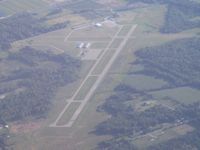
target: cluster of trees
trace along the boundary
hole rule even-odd
[[[37,17],[37,15],[25,12],[21,13],[19,13],[7,18],[3,19],[0,20],[0,50],[5,50],[9,48],[10,47],[10,43],[17,40],[20,40],[37,35],[59,29],[66,27],[68,23],[67,21],[62,23],[60,23],[53,25],[50,26],[45,23],[45,19],[43,17],[42,19]]]
[[[175,41],[164,44],[160,46],[152,47],[148,47],[137,51],[136,54],[138,58],[136,62],[134,63],[138,63],[143,65],[144,66],[144,70],[137,73],[140,73],[152,76],[166,80],[174,86],[189,86],[197,88],[200,88],[200,65],[199,67],[200,59],[200,50],[199,52],[200,47],[199,42],[200,44],[200,39],[199,37],[195,37],[193,38],[189,38]]]
[[[73,58],[69,56],[64,54],[60,54],[56,55],[49,52],[45,52],[27,47],[26,47],[15,53],[10,53],[8,57],[1,60],[0,59],[0,63],[4,63],[7,68],[6,64],[17,66],[13,70],[5,75],[0,76],[0,94],[7,92],[6,97],[0,101],[0,114],[5,120],[10,121],[24,119],[28,117],[33,117],[37,118],[44,117],[47,113],[51,106],[54,94],[58,88],[74,81],[78,77],[77,74],[80,67],[80,61]],[[20,91],[14,92],[18,89],[24,89]]]
[[[156,4],[154,3],[162,4],[166,4],[168,9],[165,15],[165,22],[163,26],[160,30],[163,33],[173,33],[180,32],[185,30],[190,29],[197,27],[200,27],[200,20],[192,20],[193,18],[198,17],[200,16],[200,5],[198,2],[187,0],[175,0],[177,1],[171,0],[128,0],[128,2],[133,3],[137,2],[141,2],[151,4]]]
[[[99,124],[96,128],[95,133],[99,135],[111,135],[114,137],[110,140],[106,141],[99,144],[97,149],[102,150],[122,150],[120,149],[127,150],[137,150],[137,147],[133,143],[131,137],[141,134],[145,134],[152,131],[157,127],[164,123],[174,123],[184,117],[187,121],[195,118],[198,120],[200,112],[200,104],[198,103],[187,106],[183,105],[178,106],[175,110],[172,110],[163,106],[159,105],[154,106],[140,112],[134,110],[132,106],[128,102],[134,101],[133,100],[130,95],[137,92],[135,90],[131,91],[131,87],[123,85],[119,85],[116,89],[114,95],[109,97],[103,105],[98,108],[98,111],[104,111],[110,115],[111,117],[105,121]],[[197,142],[196,137],[192,136],[191,138]],[[150,150],[155,148],[149,147]],[[198,135],[198,140],[200,137]],[[160,145],[155,146],[159,147]],[[141,94],[140,92],[137,94]]]

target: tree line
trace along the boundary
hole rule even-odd
[[[153,77],[163,79],[170,83],[171,85],[176,87],[179,86],[188,86],[196,88],[200,88],[200,70],[199,65],[200,61],[199,56],[200,58],[200,44],[199,46],[200,39],[199,37],[196,37],[192,38],[188,38],[174,41],[158,46],[152,47],[148,47],[139,50],[135,53],[137,57],[135,64],[140,64],[144,66],[144,70],[136,73],[143,74],[153,76]]]
[[[18,13],[14,15],[7,18],[3,19],[0,20],[0,50],[5,50],[9,48],[10,48],[11,45],[10,44],[15,41],[25,39],[34,36],[44,33],[45,33],[59,29],[65,28],[68,24],[69,22],[67,21],[65,22],[52,25],[47,25],[49,24],[45,23],[46,19],[44,18],[40,18],[35,14],[30,13],[26,12],[21,12],[23,13]]]

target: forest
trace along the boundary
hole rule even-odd
[[[65,28],[69,22],[68,21],[61,23],[59,23],[52,25],[51,26],[46,23],[45,22],[45,18],[40,18],[35,14],[30,13],[26,12],[21,12],[23,13],[18,13],[12,16],[0,20],[0,50],[5,50],[9,48],[10,48],[10,44],[15,41],[20,40],[34,36],[44,33],[52,31],[59,29]]]
[[[4,65],[5,69],[1,71],[0,78],[0,95],[4,95],[0,102],[0,116],[2,116],[4,120],[8,121],[21,120],[25,119],[28,117],[38,118],[45,117],[51,107],[54,95],[58,88],[72,82],[78,78],[78,73],[80,66],[80,61],[69,56],[65,54],[54,54],[50,52],[46,52],[39,50],[34,49],[30,47],[26,47],[15,53],[10,53],[9,56],[0,60],[0,64]]]
[[[141,50],[139,50],[135,53],[138,58],[134,63],[138,64],[142,64],[144,66],[144,70],[143,70],[137,73],[142,74],[153,76],[153,77],[163,79],[167,81],[173,86],[177,87],[178,86],[188,86],[198,88],[200,88],[200,65],[199,67],[200,61],[200,50],[199,52],[200,47],[199,42],[200,44],[200,38],[198,37],[193,37],[195,38],[190,38],[178,40],[154,47],[147,47]]]

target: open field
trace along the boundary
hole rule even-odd
[[[191,104],[195,102],[199,102],[200,100],[200,91],[198,89],[194,89],[189,87],[181,87],[179,88],[175,88],[163,90],[154,92],[150,92],[149,94],[151,94],[154,98],[159,99],[163,99],[167,97],[169,99],[171,99],[179,102],[185,104]]]
[[[73,40],[80,41],[90,40],[91,41],[98,41],[98,42],[103,40],[104,41],[109,41],[107,40],[112,39],[112,35],[113,37],[116,31],[117,29],[118,31],[118,27],[111,28],[107,27],[99,28],[93,26],[91,27],[80,30],[77,30],[73,32],[73,33],[69,38],[68,40],[73,41]]]
[[[45,1],[41,0],[27,0],[29,1],[25,0],[4,0],[0,2],[0,10],[6,15],[10,15],[15,13],[24,11],[28,10],[28,11],[40,9],[46,6],[48,4]]]
[[[111,28],[111,27],[96,28],[92,27],[91,31],[89,26],[89,28],[90,29],[86,28],[79,30],[73,30],[73,32],[68,28],[63,29],[51,32],[37,36],[20,41],[15,42],[12,44],[13,48],[14,49],[26,46],[32,46],[32,47],[36,46],[40,46],[49,48],[60,53],[64,52],[75,57],[79,56],[81,51],[80,50],[77,46],[80,42],[90,42],[91,44],[91,49],[102,49],[106,48],[107,45],[113,35],[118,29],[118,27]]]
[[[150,6],[142,8],[139,8],[134,10],[138,15],[135,16],[135,20],[133,21],[138,22],[136,23],[142,26],[142,28],[143,32],[147,32],[146,33],[150,32],[154,32],[158,31],[160,26],[164,23],[164,17],[163,17],[167,9],[166,8],[164,5],[150,5]],[[141,28],[141,27],[136,30],[136,34]]]
[[[47,23],[50,24],[54,24],[59,22],[70,21],[71,26],[72,25],[76,25],[79,24],[86,23],[89,21],[84,18],[78,15],[74,14],[73,14],[68,10],[63,10],[63,11],[57,14],[51,16],[47,16]]]
[[[144,91],[149,90],[157,89],[162,88],[162,87],[167,85],[167,83],[165,81],[153,78],[153,77],[142,75],[127,75],[129,76],[124,76],[124,80],[123,82],[128,85],[129,85],[134,88],[140,90]]]

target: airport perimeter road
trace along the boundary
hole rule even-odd
[[[77,119],[84,108],[85,106],[88,102],[94,93],[95,91],[103,80],[106,75],[110,69],[116,59],[123,48],[126,44],[129,38],[132,34],[135,29],[136,29],[137,25],[134,25],[130,30],[126,36],[124,36],[124,38],[122,42],[119,47],[118,47],[113,55],[102,72],[102,73],[98,75],[98,79],[97,80],[93,85],[89,91],[86,95],[84,99],[80,101],[81,103],[81,104],[77,110],[75,112],[67,124],[60,126],[57,125],[58,121],[63,117],[63,115],[71,103],[75,101],[75,99],[74,99],[81,89],[89,77],[93,75],[92,74],[93,71],[96,67],[100,61],[104,54],[101,55],[100,59],[98,59],[86,77],[80,86],[74,94],[71,99],[70,99],[65,107],[59,115],[53,124],[50,125],[50,127],[71,127]],[[121,29],[114,35],[114,36],[106,48],[106,49],[104,52],[105,54],[107,50],[108,50],[110,46],[117,36]]]

